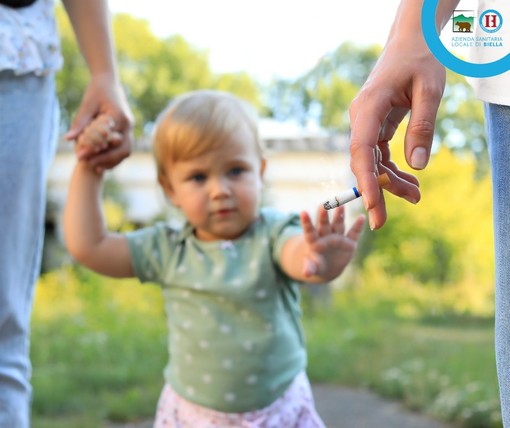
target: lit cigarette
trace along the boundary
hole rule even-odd
[[[334,198],[323,203],[324,209],[328,210],[336,208],[344,204],[360,197],[361,193],[357,187],[353,187],[353,188],[342,192],[334,197]],[[382,187],[390,183],[390,179],[386,173],[377,176],[377,181],[380,187]]]

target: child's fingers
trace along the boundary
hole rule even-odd
[[[91,133],[91,136],[97,140],[101,139],[106,142],[111,138],[111,134],[113,131],[115,124],[114,120],[110,116],[106,115],[100,115],[89,125],[85,131],[86,134],[90,129]]]
[[[332,223],[332,229],[333,233],[343,235],[345,232],[345,208],[344,206],[340,206],[335,210]]]
[[[309,215],[307,212],[303,211],[300,215],[300,219],[303,230],[303,234],[304,238],[307,243],[311,243],[317,240],[319,236],[317,232],[317,231],[313,225]]]
[[[77,140],[74,146],[74,149],[77,156],[80,160],[90,152],[92,151],[92,150],[91,146],[81,143]]]
[[[120,145],[123,141],[123,134],[119,132],[115,131],[112,131],[110,134],[108,141],[110,146],[116,147]]]
[[[78,145],[87,146],[91,146],[96,147],[104,144],[106,140],[97,129],[88,129],[79,135],[76,141]]]
[[[322,237],[328,235],[332,233],[332,228],[329,221],[329,215],[327,210],[321,205],[318,209],[317,216],[317,227],[318,235]]]
[[[117,132],[112,129],[115,124],[112,118],[106,115],[100,115],[89,124],[78,137],[76,151],[79,159],[86,159],[107,149],[109,145],[118,146],[119,144],[119,140],[122,141],[122,136]]]
[[[103,147],[107,146],[109,137],[109,133],[108,129],[98,127],[93,129],[87,130],[83,138],[85,138],[86,142],[91,145]]]
[[[365,217],[364,215],[360,215],[355,221],[354,223],[349,230],[345,236],[356,243],[359,239],[363,230],[364,225],[365,221]]]
[[[84,133],[79,136],[76,142],[76,149],[77,153],[88,154],[94,154],[99,152],[105,149],[108,145],[108,143],[101,135],[97,130],[91,130],[86,133]]]

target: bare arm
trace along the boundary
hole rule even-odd
[[[126,237],[119,234],[109,233],[106,229],[104,217],[101,204],[102,174],[97,174],[86,161],[78,161],[73,173],[70,184],[64,212],[64,235],[67,248],[71,255],[79,262],[89,268],[101,274],[114,277],[134,277],[129,247]]]
[[[100,153],[90,152],[84,152],[80,158],[88,160],[92,167],[101,169],[113,167],[131,153],[133,117],[128,105],[125,94],[121,86],[115,58],[115,50],[110,25],[110,18],[106,0],[63,0],[67,12],[74,30],[79,46],[90,72],[91,79],[82,99],[82,103],[66,137],[70,140],[76,139],[88,123],[99,114],[106,114],[114,119],[115,125],[115,130],[123,135],[117,144]]]
[[[282,270],[293,279],[313,283],[323,283],[333,280],[341,274],[352,258],[365,221],[363,216],[358,217],[353,225],[347,233],[345,232],[344,213],[344,207],[340,207],[334,212],[333,222],[329,221],[328,212],[321,207],[318,213],[317,227],[314,227],[309,216],[306,212],[301,213],[301,221],[304,231],[303,235],[291,238],[287,241],[283,247],[280,261]]]
[[[424,0],[402,0],[399,7],[386,44],[380,58],[350,108],[351,130],[351,168],[363,193],[363,202],[368,212],[370,227],[375,230],[386,222],[386,212],[383,195],[376,181],[373,149],[378,144],[383,156],[379,173],[387,172],[392,182],[385,189],[413,203],[417,203],[420,199],[419,182],[413,175],[403,172],[391,161],[389,143],[400,123],[410,110],[411,114],[405,137],[405,155],[407,163],[413,168],[419,170],[425,168],[429,159],[437,112],[443,93],[446,79],[444,67],[431,54],[425,42],[421,29],[421,12]],[[439,30],[446,24],[459,0],[440,0],[436,16],[436,25]]]

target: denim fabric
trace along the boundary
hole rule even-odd
[[[492,170],[495,253],[496,280],[495,289],[495,331],[496,359],[498,374],[503,421],[505,427],[510,427],[510,106],[505,106],[485,103],[485,116]]]
[[[53,75],[38,77],[31,75],[15,76],[11,71],[1,71],[0,76],[0,225],[2,236],[0,240],[0,428],[25,428],[29,426],[29,412],[31,397],[29,347],[29,326],[33,297],[34,285],[40,270],[45,204],[45,193],[47,172],[55,152],[59,113]]]

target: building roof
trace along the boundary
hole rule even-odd
[[[348,135],[326,130],[315,124],[311,124],[302,125],[295,121],[287,121],[283,122],[270,118],[261,118],[259,121],[259,131],[263,142],[267,150],[279,152],[288,151],[305,151],[334,152],[339,151],[344,152],[348,151],[349,141]],[[142,152],[151,150],[151,139],[150,135],[145,135],[136,139],[133,150]],[[72,150],[72,143],[60,139],[58,147],[58,152],[67,152]]]

